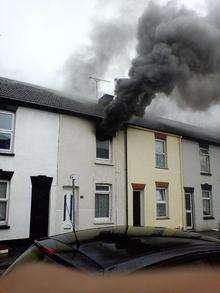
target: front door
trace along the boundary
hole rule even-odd
[[[133,226],[141,226],[141,192],[139,191],[133,191]]]
[[[186,228],[189,229],[193,229],[194,224],[193,223],[193,197],[192,193],[188,192],[186,192],[185,195],[185,206],[186,222]]]
[[[33,239],[37,239],[48,236],[48,228],[49,206],[49,201],[51,185],[53,178],[45,176],[33,176],[32,178],[31,176],[32,188],[32,197],[31,208],[30,231],[30,238]]]

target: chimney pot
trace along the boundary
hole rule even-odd
[[[106,107],[113,101],[114,97],[113,95],[105,94],[100,98],[99,97],[98,103],[102,105],[104,107]]]

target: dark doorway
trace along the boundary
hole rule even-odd
[[[133,191],[133,226],[141,226],[141,192],[139,191]]]
[[[32,196],[31,209],[30,232],[30,238],[32,239],[36,239],[48,236],[48,227],[49,205],[49,201],[51,185],[53,178],[45,176],[33,176],[32,178],[31,176],[32,188]]]
[[[189,192],[185,192],[185,205],[186,221],[186,228],[190,230],[192,230],[194,227],[193,210],[193,193]]]

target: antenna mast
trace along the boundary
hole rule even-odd
[[[89,79],[91,79],[95,81],[96,87],[96,99],[98,99],[98,95],[99,85],[100,82],[105,82],[110,83],[110,81],[102,79],[96,77],[90,76]]]

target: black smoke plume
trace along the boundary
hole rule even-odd
[[[134,115],[141,116],[144,114],[146,106],[149,105],[157,93],[163,93],[168,96],[174,93],[179,96],[182,104],[194,110],[203,110],[220,101],[220,23],[218,15],[220,4],[215,1],[209,9],[206,16],[201,16],[196,13],[184,7],[180,7],[173,2],[169,2],[166,6],[160,6],[151,2],[139,21],[137,36],[138,42],[135,59],[132,62],[128,79],[122,79],[118,81],[115,91],[115,98],[111,104],[106,108],[106,117],[97,129],[97,134],[100,139],[105,139],[113,136],[120,127]]]

